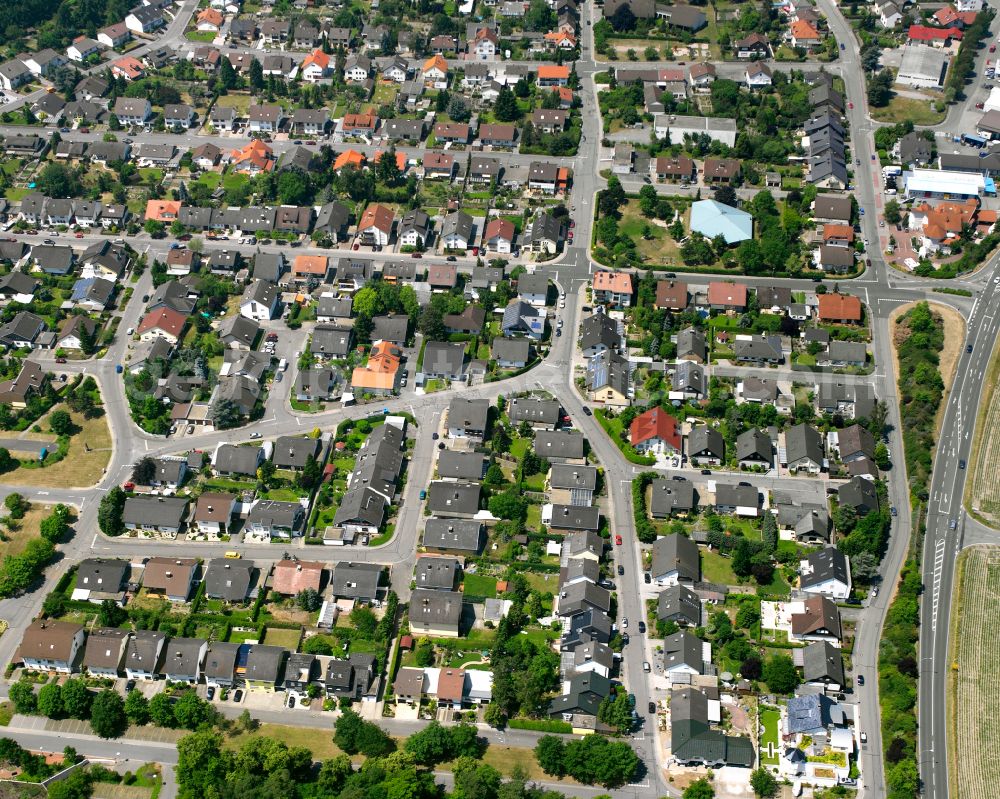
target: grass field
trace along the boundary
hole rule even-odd
[[[639,202],[631,199],[622,210],[622,218],[619,224],[619,231],[628,236],[635,242],[637,251],[645,262],[655,264],[675,265],[681,263],[679,247],[663,226],[657,224],[657,220],[644,218],[639,211]],[[685,210],[683,220],[686,230],[689,222],[689,210]],[[649,239],[643,238],[642,233],[648,227]]]
[[[996,766],[1000,735],[1000,723],[995,712],[1000,679],[996,666],[998,643],[996,619],[1000,611],[1000,546],[974,546],[960,554],[958,577],[955,584],[956,600],[953,607],[948,707],[949,719],[949,747],[951,794],[959,799],[985,799],[996,795]],[[975,709],[971,712],[956,712],[956,708]]]
[[[231,749],[237,749],[247,740],[252,737],[265,736],[279,740],[291,747],[304,747],[312,751],[314,758],[320,760],[326,760],[343,753],[332,741],[332,734],[314,728],[263,723],[257,731],[252,733],[243,733],[225,740],[225,747]],[[363,762],[364,758],[360,756],[356,758],[357,762]]]
[[[935,125],[945,120],[945,114],[937,112],[929,101],[924,101],[905,97],[895,96],[887,106],[880,108],[870,107],[871,117],[877,121],[895,123],[910,120],[916,125]]]
[[[496,578],[478,574],[466,574],[463,581],[464,589],[464,594],[471,596],[481,596],[489,598],[496,598]]]
[[[965,504],[972,513],[993,527],[1000,526],[1000,481],[995,480],[1000,461],[1000,394],[997,390],[997,379],[1000,372],[1000,350],[994,350],[983,386],[969,466],[971,473],[967,482]]]
[[[265,635],[264,644],[272,646],[281,646],[293,651],[297,651],[301,636],[301,630],[273,628],[268,628]]]
[[[110,459],[112,443],[109,427],[104,416],[94,419],[87,419],[70,411],[73,422],[81,431],[71,437],[69,451],[63,460],[45,468],[29,468],[21,467],[3,475],[3,482],[8,485],[64,488],[71,487],[89,487],[100,479]],[[63,406],[55,406],[54,411]]]
[[[760,711],[760,721],[764,728],[760,743],[761,764],[777,766],[779,762],[779,731],[780,713],[776,708],[762,707]]]
[[[702,576],[704,581],[726,585],[738,585],[738,579],[731,567],[731,559],[725,557],[714,551],[702,550]]]
[[[3,529],[3,539],[0,543],[0,558],[9,555],[16,555],[22,552],[29,540],[40,536],[40,522],[52,512],[52,506],[32,503],[30,510],[17,524],[17,530]]]

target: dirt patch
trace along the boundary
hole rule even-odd
[[[944,384],[942,400],[938,410],[935,427],[935,433],[939,433],[950,390],[955,376],[966,334],[966,322],[957,310],[932,300],[928,300],[931,310],[942,318],[944,336],[942,349],[939,355],[939,368]],[[897,387],[900,370],[897,351],[897,346],[902,340],[902,333],[896,324],[897,319],[915,306],[916,301],[899,306],[891,313],[889,319],[893,367]]]

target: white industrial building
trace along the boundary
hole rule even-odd
[[[718,141],[731,147],[735,145],[737,129],[736,120],[724,118],[715,118],[662,114],[659,114],[654,116],[654,130],[658,139],[663,139],[669,137],[670,144],[678,144],[683,143],[685,134],[693,135],[708,134],[712,140]]]
[[[941,88],[950,60],[950,56],[939,48],[908,44],[903,47],[900,67],[895,82],[917,88]]]
[[[915,169],[911,172],[904,172],[902,176],[902,189],[906,198],[925,199],[950,199],[954,200],[979,197],[985,193],[990,194],[996,193],[992,179],[981,174],[927,169]]]

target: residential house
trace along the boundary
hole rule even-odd
[[[124,663],[126,676],[130,680],[149,682],[158,679],[162,673],[159,668],[167,638],[164,632],[150,630],[135,630],[127,644]]]

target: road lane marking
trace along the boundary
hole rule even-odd
[[[938,612],[939,597],[946,543],[946,539],[942,538],[941,540],[937,541],[935,547],[934,564],[932,584],[932,618],[931,625],[932,631],[936,632],[936,627]]]

